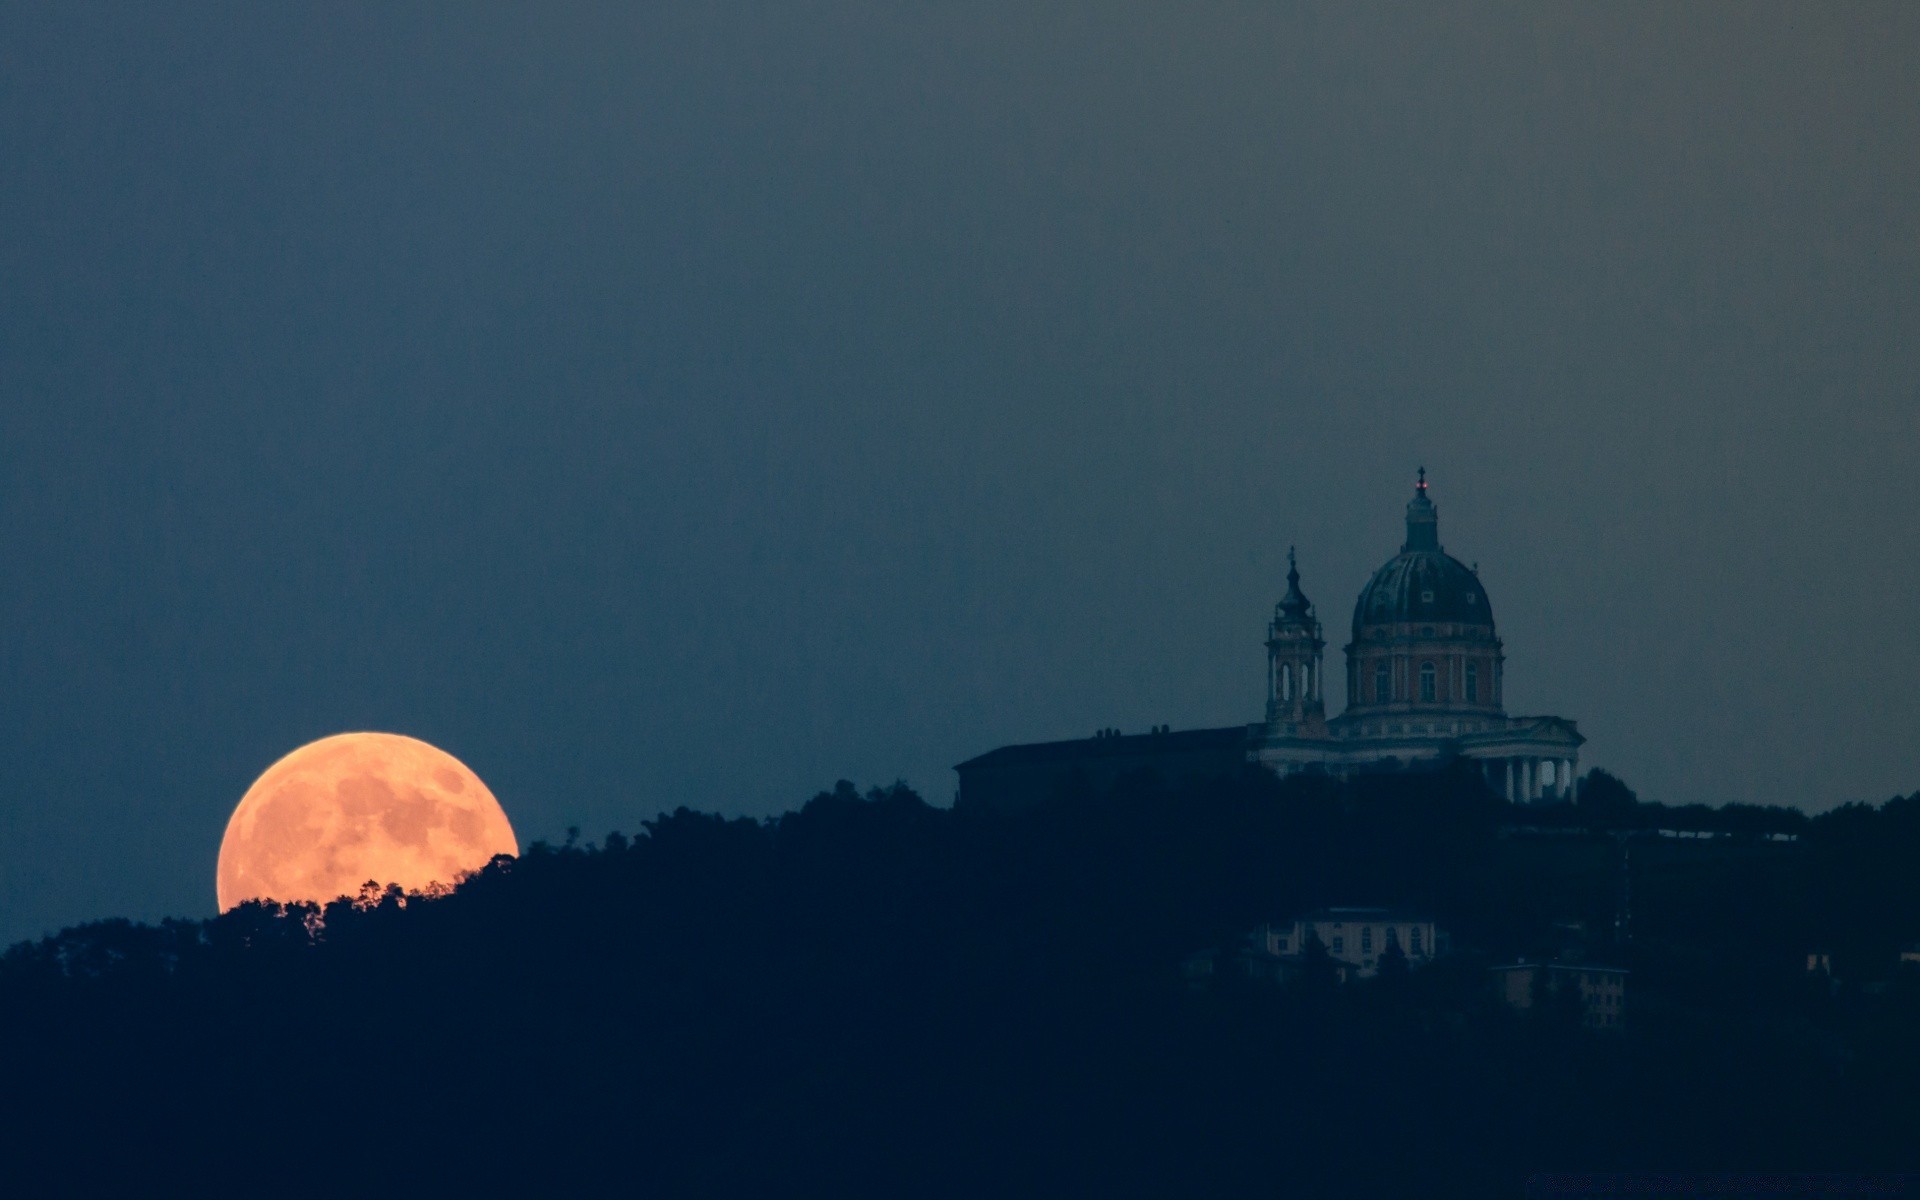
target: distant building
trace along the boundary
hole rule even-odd
[[[1230,776],[1248,770],[1248,728],[1238,726],[1216,729],[1169,731],[1162,728],[1143,735],[1124,735],[1109,729],[1089,739],[1005,746],[960,764],[960,803],[1005,808],[1027,807],[1081,787],[1102,791],[1127,776],[1149,771],[1170,785]]]
[[[1323,908],[1285,925],[1264,927],[1255,935],[1255,946],[1270,957],[1283,959],[1303,956],[1310,938],[1317,937],[1331,958],[1347,968],[1355,978],[1373,977],[1389,945],[1397,946],[1411,968],[1421,966],[1449,950],[1449,939],[1431,918],[1395,912],[1385,908]]]
[[[1075,780],[1100,787],[1126,774],[1150,771],[1171,782],[1232,773],[1254,762],[1281,774],[1315,770],[1337,775],[1435,766],[1460,757],[1474,762],[1490,786],[1516,804],[1573,799],[1581,737],[1573,721],[1555,716],[1508,716],[1504,708],[1504,652],[1478,572],[1446,554],[1437,537],[1437,514],[1422,470],[1406,515],[1406,539],[1398,554],[1375,572],[1356,600],[1346,658],[1345,708],[1331,720],[1325,715],[1322,631],[1290,550],[1287,590],[1268,625],[1265,720],[1251,725],[1130,736],[1107,730],[1092,738],[1002,747],[958,765],[960,804],[1005,807],[1042,801]]]
[[[1417,968],[1450,951],[1450,938],[1431,918],[1375,906],[1319,909],[1289,923],[1264,925],[1232,946],[1199,951],[1185,961],[1181,970],[1190,984],[1203,987],[1228,974],[1284,984],[1294,983],[1308,973],[1308,941],[1317,937],[1326,952],[1333,979],[1340,982],[1376,976],[1389,946],[1398,946],[1410,969]]]
[[[1590,1029],[1619,1029],[1623,1024],[1628,969],[1580,963],[1521,963],[1491,968],[1498,998],[1513,1009],[1524,1011],[1533,1008],[1537,991],[1542,987],[1564,994],[1571,992],[1577,995],[1583,1026]]]

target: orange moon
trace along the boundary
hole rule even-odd
[[[503,809],[484,783],[458,759],[424,742],[396,734],[363,732],[335,735],[304,745],[271,765],[248,790],[229,820],[219,853],[216,886],[221,912],[250,899],[323,903],[354,894],[369,880],[414,891],[436,882],[452,886],[463,875],[483,867],[497,854],[517,854],[517,841]]]

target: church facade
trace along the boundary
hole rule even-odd
[[[1576,785],[1581,737],[1573,721],[1555,716],[1509,716],[1503,704],[1503,648],[1479,574],[1445,552],[1438,535],[1438,513],[1422,471],[1406,513],[1406,536],[1399,553],[1374,572],[1356,600],[1345,658],[1344,704],[1337,717],[1326,716],[1323,631],[1290,550],[1287,590],[1268,625],[1265,721],[1255,725],[1178,732],[1163,728],[1139,736],[1104,731],[1095,738],[1004,747],[958,765],[961,804],[1030,804],[1074,780],[1098,786],[1146,768],[1173,779],[1223,773],[1253,761],[1282,775],[1311,770],[1337,775],[1428,767],[1459,759],[1471,761],[1494,790],[1517,804],[1571,800]]]

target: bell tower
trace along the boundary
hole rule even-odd
[[[1268,637],[1269,669],[1268,724],[1285,733],[1325,733],[1325,717],[1322,690],[1322,655],[1325,644],[1311,602],[1302,594],[1294,549],[1289,548],[1288,592],[1276,606]]]

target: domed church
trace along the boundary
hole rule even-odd
[[[1040,801],[1072,784],[1102,786],[1143,769],[1172,780],[1217,775],[1257,762],[1281,774],[1310,770],[1336,774],[1428,768],[1459,758],[1474,761],[1491,787],[1516,803],[1572,799],[1582,738],[1572,720],[1551,716],[1507,716],[1503,698],[1503,648],[1479,573],[1445,552],[1438,534],[1438,514],[1422,469],[1406,511],[1406,538],[1398,554],[1376,570],[1357,596],[1347,645],[1345,703],[1338,717],[1325,716],[1322,626],[1303,590],[1295,555],[1289,550],[1288,586],[1267,629],[1266,720],[1258,725],[1176,731],[1163,727],[1134,736],[1107,729],[1091,738],[1003,747],[960,764],[959,803],[1010,806]]]
[[[1289,552],[1288,589],[1269,626],[1267,720],[1256,732],[1250,756],[1283,774],[1317,765],[1336,773],[1405,766],[1460,756],[1478,762],[1489,783],[1510,799],[1523,802],[1571,798],[1582,738],[1572,721],[1553,716],[1509,717],[1503,703],[1503,650],[1488,597],[1476,571],[1446,553],[1438,537],[1438,514],[1422,469],[1406,514],[1406,538],[1398,554],[1375,571],[1355,601],[1346,658],[1345,705],[1337,718],[1325,717],[1321,663],[1324,643],[1313,606],[1300,589],[1300,574]]]

